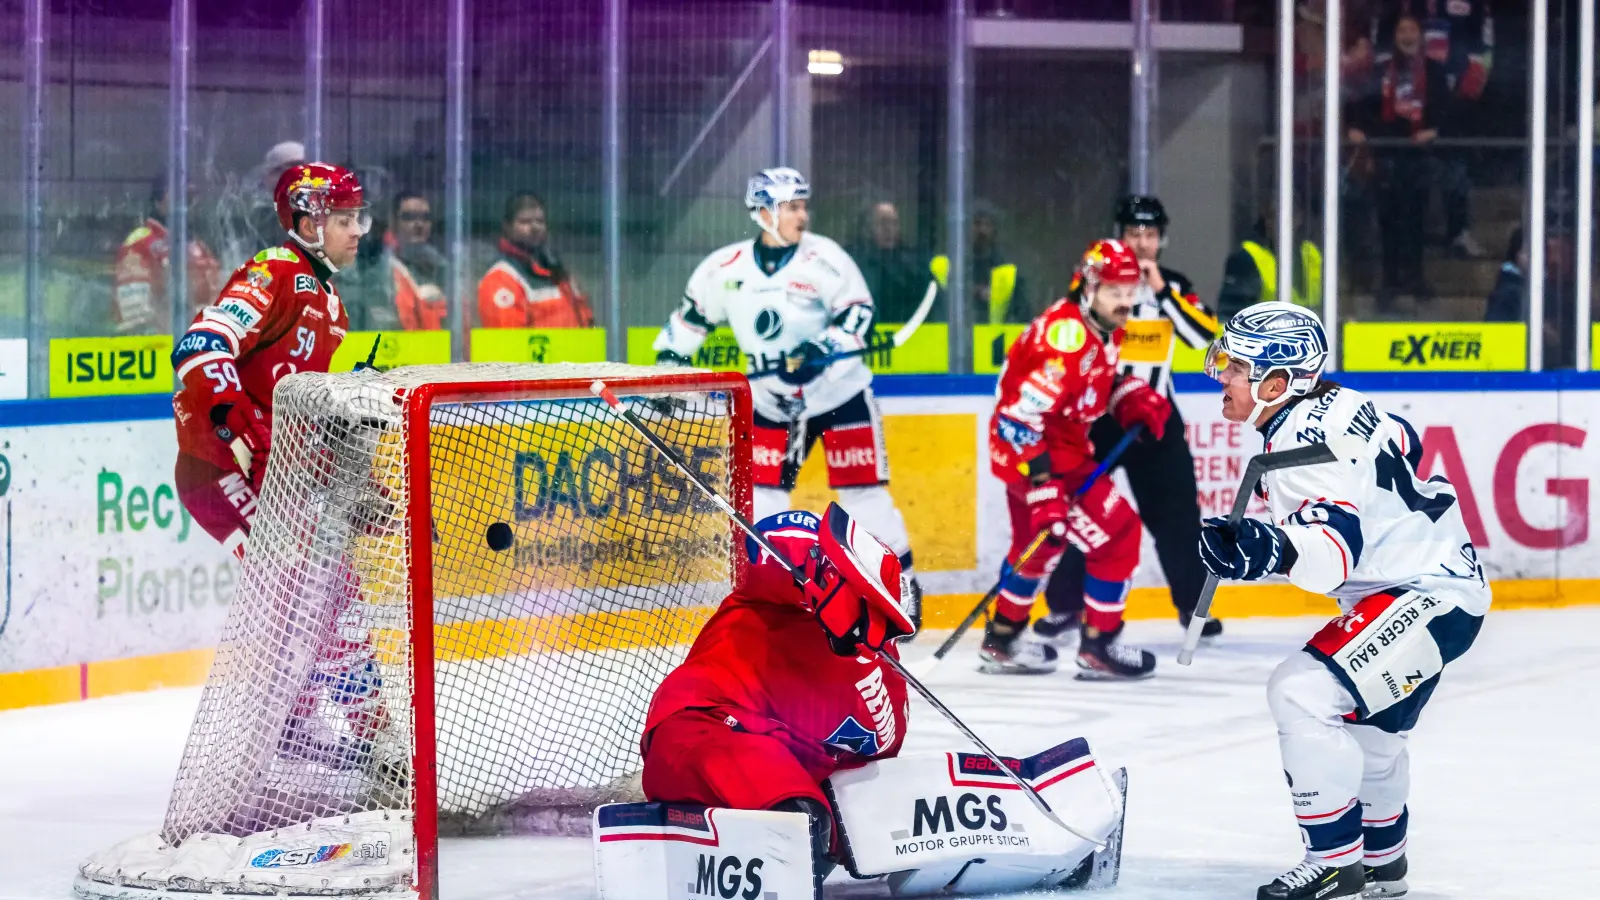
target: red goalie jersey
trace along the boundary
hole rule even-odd
[[[1008,484],[1025,483],[1047,463],[1049,472],[1064,475],[1094,461],[1089,435],[1090,425],[1107,410],[1112,395],[1123,331],[1119,328],[1104,339],[1087,323],[1076,299],[1066,298],[1055,303],[1031,323],[1014,344],[999,379],[997,408],[991,420],[989,446],[993,473]]]
[[[846,656],[835,652],[814,604],[782,568],[769,561],[752,564],[743,586],[727,597],[700,634],[684,663],[668,676],[653,696],[641,748],[645,759],[643,787],[649,799],[763,810],[789,798],[809,797],[825,804],[819,784],[835,771],[899,753],[907,728],[907,687],[901,676],[865,648]],[[769,517],[757,526],[792,561],[802,565],[819,543],[817,515],[796,511]],[[881,652],[896,654],[891,643]]]

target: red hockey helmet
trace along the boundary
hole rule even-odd
[[[276,213],[282,227],[291,234],[295,229],[296,214],[303,214],[311,217],[320,235],[330,213],[337,211],[362,211],[367,208],[362,187],[354,173],[340,166],[325,163],[309,162],[291,166],[280,175],[273,194]],[[371,218],[362,213],[362,234],[370,227]]]
[[[1128,246],[1119,240],[1103,239],[1094,243],[1086,252],[1079,266],[1079,274],[1087,286],[1091,288],[1101,283],[1140,283],[1142,276],[1137,258]]]

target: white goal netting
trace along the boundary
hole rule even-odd
[[[425,842],[439,825],[446,831],[567,830],[597,803],[633,796],[640,764],[637,746],[650,697],[732,585],[731,524],[663,457],[585,388],[600,377],[722,493],[734,489],[735,400],[726,377],[693,374],[663,389],[658,369],[602,364],[589,366],[454,365],[286,378],[275,394],[272,453],[239,585],[191,731],[161,832],[91,860],[80,873],[80,893],[99,883],[191,890],[240,890],[258,868],[272,886],[340,893],[330,885],[297,885],[302,869],[360,871],[365,891],[409,887],[414,829]],[[227,847],[227,863],[190,860],[200,846]],[[351,832],[338,841],[316,836],[336,824]]]

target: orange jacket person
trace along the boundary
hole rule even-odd
[[[548,232],[544,202],[533,193],[516,193],[508,199],[503,220],[503,232],[499,243],[500,257],[480,281],[478,289],[479,316],[482,326],[493,328],[581,328],[593,325],[593,315],[587,299],[577,287],[568,271],[547,245]]]

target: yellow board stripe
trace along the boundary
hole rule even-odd
[[[445,624],[435,627],[436,650],[441,660],[451,662],[542,652],[583,652],[659,645],[663,634],[688,642],[713,610],[703,607],[648,612],[594,613],[536,619],[500,620]],[[162,688],[203,684],[214,652],[202,649],[0,674],[0,710],[46,705]],[[1219,618],[1280,617],[1337,614],[1333,601],[1286,584],[1224,586],[1219,590],[1214,609]],[[1500,581],[1493,584],[1495,610],[1544,609],[1600,604],[1600,579],[1563,580],[1533,579]],[[924,625],[933,630],[953,628],[981,595],[965,594],[925,597]],[[1139,588],[1129,593],[1127,619],[1162,619],[1175,617],[1165,588]],[[374,636],[381,654],[391,662],[399,660],[401,633],[389,632]],[[1036,615],[1044,611],[1042,600],[1035,608]]]

